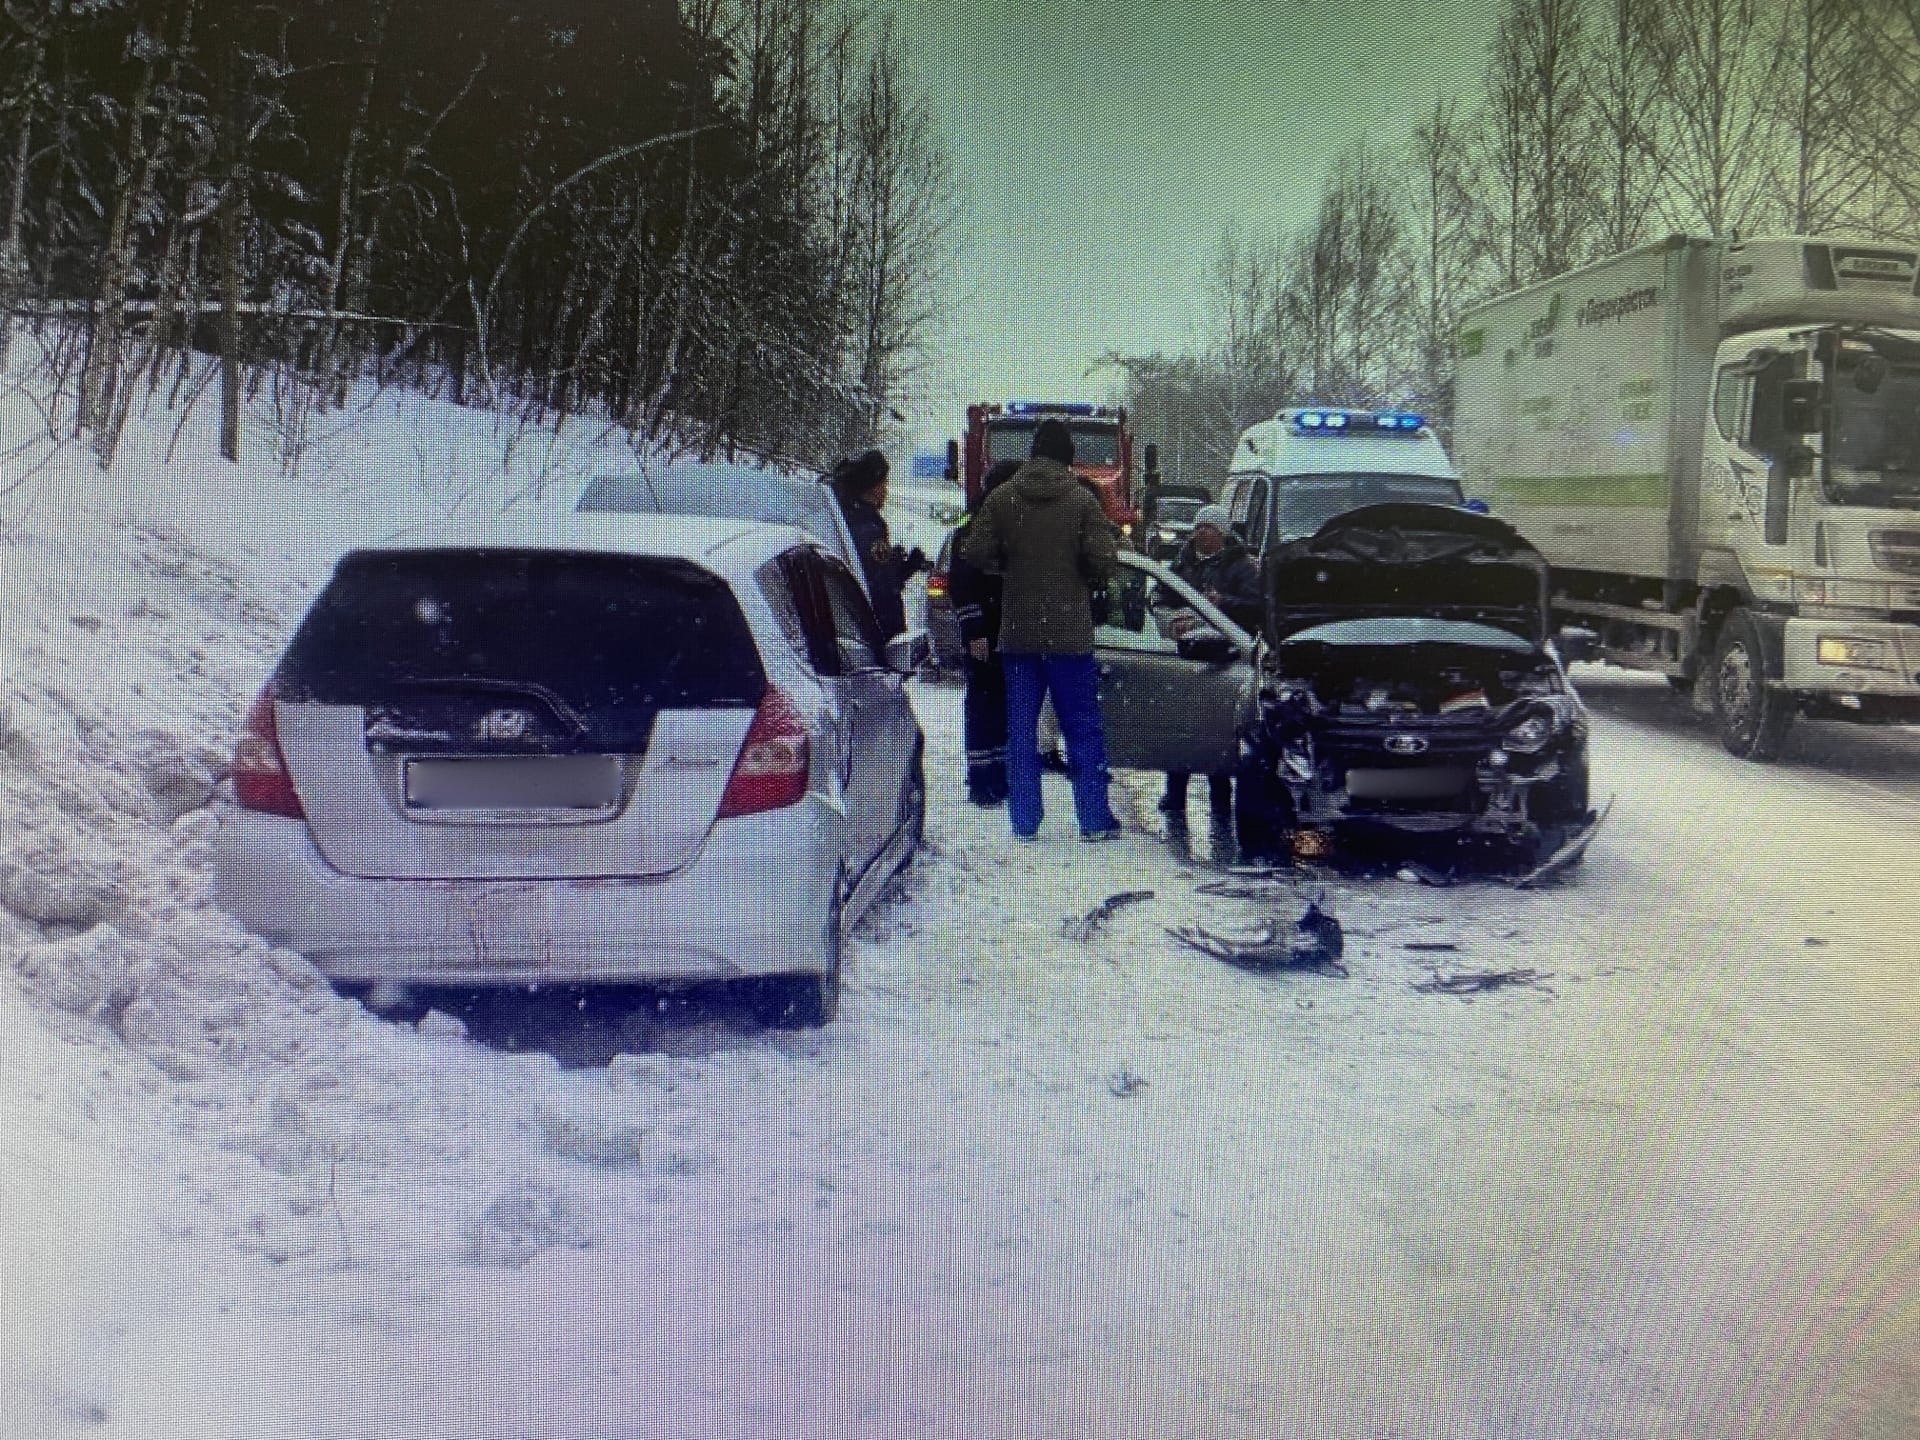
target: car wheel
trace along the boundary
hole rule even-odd
[[[1583,755],[1568,760],[1562,774],[1554,780],[1543,785],[1531,808],[1532,820],[1542,828],[1555,827],[1576,828],[1587,820],[1590,807],[1590,776],[1587,758]]]
[[[1243,859],[1286,857],[1294,818],[1291,798],[1269,766],[1255,758],[1243,757],[1236,769],[1234,792],[1235,841]]]
[[[819,1028],[836,1016],[840,992],[844,946],[844,894],[846,877],[843,870],[835,878],[824,926],[824,934],[827,962],[824,972],[769,977],[759,982],[758,1018],[769,1027],[788,1029]]]
[[[1522,857],[1526,863],[1535,865],[1544,863],[1576,836],[1590,819],[1590,774],[1587,758],[1583,755],[1569,761],[1562,775],[1538,791],[1530,807],[1530,817],[1538,828],[1538,838]],[[1567,861],[1568,868],[1579,863],[1579,856]]]
[[[1766,685],[1765,662],[1759,625],[1747,609],[1735,609],[1722,626],[1711,677],[1713,705],[1724,747],[1738,757],[1767,762],[1778,757],[1794,715],[1793,697]]]

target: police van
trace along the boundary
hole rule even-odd
[[[1238,442],[1223,495],[1234,530],[1260,556],[1281,544],[1308,537],[1334,516],[1371,504],[1417,502],[1454,506],[1465,504],[1459,478],[1441,443],[1422,416],[1406,412],[1320,407],[1283,409],[1274,419],[1249,426]]]

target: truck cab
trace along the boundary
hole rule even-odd
[[[1237,534],[1256,553],[1263,556],[1277,546],[1314,535],[1333,516],[1370,505],[1403,502],[1458,506],[1464,503],[1460,480],[1442,445],[1422,416],[1405,412],[1329,407],[1303,407],[1283,409],[1274,419],[1248,427],[1236,447],[1223,499]]]
[[[1803,711],[1842,718],[1920,721],[1920,324],[1912,329],[1835,325],[1772,327],[1731,336],[1719,348],[1703,449],[1699,534],[1705,568],[1719,585],[1739,590],[1765,618],[1759,626],[1767,651],[1760,658]],[[1739,678],[1715,674],[1715,684]]]
[[[1133,495],[1133,442],[1126,409],[1087,402],[1015,400],[1002,403],[984,403],[968,406],[966,434],[953,457],[970,509],[978,506],[987,470],[1002,460],[1025,461],[1030,455],[1034,431],[1042,420],[1052,418],[1066,422],[1073,437],[1075,456],[1072,468],[1098,496],[1109,521],[1129,534],[1139,519]]]

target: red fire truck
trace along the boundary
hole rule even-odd
[[[963,482],[969,506],[977,503],[987,470],[1000,459],[1027,460],[1034,430],[1042,419],[1057,418],[1066,422],[1072,432],[1075,454],[1073,469],[1094,487],[1111,522],[1123,528],[1138,524],[1133,485],[1133,440],[1125,409],[1084,402],[1022,401],[970,404],[964,440],[949,444],[949,478]]]

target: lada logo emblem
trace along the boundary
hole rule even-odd
[[[483,716],[476,725],[477,737],[484,740],[509,741],[525,738],[533,727],[534,719],[527,711],[515,709],[496,709]]]
[[[1388,736],[1383,743],[1388,752],[1398,755],[1416,755],[1426,752],[1430,746],[1428,740],[1418,735],[1399,733]]]

